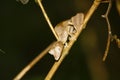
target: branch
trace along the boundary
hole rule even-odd
[[[81,24],[81,28],[79,32],[75,34],[74,39],[75,40],[71,40],[68,44],[68,47],[64,48],[61,58],[57,61],[56,61],[50,70],[45,79],[46,80],[51,80],[51,79],[60,65],[66,56],[67,55],[69,54],[69,50],[71,49],[72,45],[73,45],[80,34],[85,27],[86,25],[93,13],[97,8],[102,0],[94,0],[94,2],[90,9],[86,15],[86,16],[82,25]]]
[[[111,0],[109,0],[109,3],[108,8],[105,14],[101,16],[104,18],[105,18],[105,19],[107,23],[108,32],[108,36],[107,43],[105,51],[103,58],[103,61],[105,61],[108,54],[109,49],[111,40],[112,33],[111,30],[110,21],[109,23],[108,15],[110,11],[112,4]]]
[[[13,80],[20,80],[32,67],[45,56],[48,52],[51,47],[55,42],[52,43],[42,52],[35,58],[21,71]]]
[[[35,1],[39,4],[39,8],[40,7],[45,18],[49,26],[57,40],[58,40],[58,37],[52,25],[48,16],[47,17],[47,13],[46,13],[44,8],[41,2],[41,0],[37,0]]]
[[[110,22],[108,18],[108,16],[112,6],[112,4],[111,0],[106,1],[109,2],[108,8],[105,14],[101,16],[106,19],[108,31],[108,36],[106,48],[103,58],[103,61],[105,61],[109,51],[110,43],[111,41],[115,40],[118,46],[119,49],[120,47],[120,39],[116,37],[118,36],[117,35],[113,35],[111,29]]]

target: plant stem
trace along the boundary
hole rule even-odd
[[[55,31],[53,27],[49,18],[47,15],[47,14],[41,2],[41,0],[36,0],[40,7],[45,18],[49,26],[57,40],[58,40],[58,36]]]
[[[111,27],[108,17],[109,13],[111,9],[112,4],[111,0],[109,0],[109,3],[108,8],[105,14],[101,16],[104,18],[105,18],[106,22],[107,22],[108,34],[107,42],[105,52],[102,60],[105,61],[107,57],[109,50],[111,39],[112,34]]]
[[[52,43],[42,52],[35,58],[21,71],[13,80],[20,80],[32,67],[45,56],[48,52],[48,51],[55,42]]]

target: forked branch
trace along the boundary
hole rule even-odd
[[[104,18],[105,18],[106,22],[107,22],[108,34],[107,43],[105,51],[103,58],[103,61],[105,61],[107,57],[109,50],[111,41],[115,40],[119,48],[120,48],[120,39],[116,36],[118,35],[113,35],[111,29],[110,20],[109,22],[108,16],[112,6],[112,1],[110,0],[106,0],[105,2],[106,4],[106,2],[109,3],[108,8],[105,14],[101,16]],[[104,4],[104,1],[103,2]]]
[[[103,61],[105,61],[108,54],[111,41],[111,37],[112,35],[110,23],[108,17],[109,13],[111,9],[112,4],[111,0],[109,0],[108,3],[109,3],[108,8],[105,14],[101,16],[104,18],[105,18],[106,22],[107,22],[108,34],[107,43],[104,55],[103,57]]]

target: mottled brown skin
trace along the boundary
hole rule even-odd
[[[83,24],[84,14],[83,13],[79,13],[77,14],[70,19],[62,22],[57,25],[56,24],[55,31],[57,33],[59,40],[60,41],[64,44],[65,44],[68,38],[68,36],[72,36],[70,37],[74,36],[74,33],[78,32],[80,29],[82,22]]]
[[[75,33],[79,31],[84,19],[84,14],[83,13],[79,13],[77,14],[70,19],[62,22],[55,26],[55,32],[56,32],[58,36],[58,41],[54,44],[56,45],[52,45],[54,46],[50,49],[49,53],[54,56],[55,60],[58,60],[60,58],[63,48],[67,46],[67,41],[71,41],[70,40],[74,38],[72,37],[76,34]]]

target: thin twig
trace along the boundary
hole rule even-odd
[[[57,40],[58,40],[58,37],[54,29],[48,16],[47,15],[47,14],[41,2],[41,0],[37,0],[35,1],[39,4],[39,8],[40,7],[45,18],[49,26]]]
[[[112,35],[110,23],[108,17],[112,4],[111,0],[109,0],[109,3],[108,8],[105,14],[101,16],[104,18],[105,18],[107,23],[108,33],[107,43],[105,51],[103,58],[103,61],[105,61],[108,54],[111,40],[111,37]]]
[[[69,51],[76,40],[82,31],[85,27],[90,18],[95,10],[96,10],[99,5],[101,1],[102,0],[95,0],[93,4],[90,9],[86,15],[86,16],[82,25],[81,24],[81,28],[79,32],[75,34],[74,38],[76,39],[70,41],[68,45],[68,47],[64,48],[61,58],[56,62],[54,64],[47,75],[45,79],[46,80],[51,80],[51,79],[60,65],[62,61],[63,61],[67,54],[68,56],[69,52]]]
[[[35,58],[21,71],[13,80],[20,80],[32,67],[45,56],[48,52],[51,47],[55,42],[52,43],[42,52]]]

